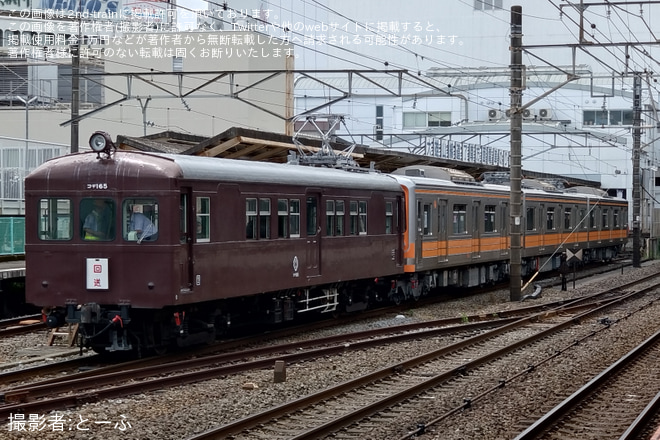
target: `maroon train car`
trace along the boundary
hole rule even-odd
[[[250,321],[282,322],[304,312],[330,312],[360,308],[379,296],[378,278],[403,273],[402,250],[403,189],[393,178],[375,173],[197,157],[118,151],[101,154],[94,152],[73,154],[48,161],[26,178],[26,230],[27,302],[43,307],[51,327],[78,322],[83,344],[100,352],[158,348],[174,343],[184,345],[212,339],[229,325]],[[380,286],[387,292],[390,284]]]

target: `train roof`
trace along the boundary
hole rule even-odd
[[[413,182],[417,187],[437,187],[457,189],[468,191],[473,191],[478,188],[493,193],[510,193],[510,185],[508,173],[498,173],[506,176],[506,179],[487,179],[478,181],[462,171],[439,167],[409,166],[397,170],[392,174],[396,177],[400,176]],[[536,179],[522,179],[521,186],[521,192],[526,195],[550,197],[556,196],[564,198],[579,199],[600,199],[615,202],[628,203],[625,199],[609,196],[606,191],[597,188],[581,186],[562,188],[550,182]]]
[[[170,154],[118,151],[109,159],[97,158],[97,154],[92,152],[78,153],[51,159],[33,171],[28,178],[27,182],[35,182],[46,179],[64,179],[95,182],[101,177],[113,175],[125,178],[152,179],[173,179],[260,183],[269,184],[298,184],[315,187],[353,188],[400,192],[401,188],[395,180],[379,172],[353,172],[336,169],[251,161]],[[111,161],[115,166],[107,166]]]
[[[376,172],[355,172],[329,168],[304,166],[300,165],[225,159],[217,158],[204,158],[196,156],[172,155],[163,155],[171,159],[182,169],[183,178],[194,180],[215,180],[277,184],[301,184],[307,186],[346,188],[351,189],[355,188],[390,191],[400,191],[399,185],[386,175]]]

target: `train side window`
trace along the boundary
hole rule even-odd
[[[335,200],[326,200],[326,235],[331,236],[335,235],[336,228],[335,227],[335,214],[336,216],[335,207]]]
[[[579,224],[582,229],[586,229],[588,226],[586,219],[586,213],[585,209],[579,209]]]
[[[528,207],[526,210],[526,230],[528,231],[532,231],[536,230],[535,219],[535,208],[533,207]]]
[[[296,199],[290,200],[289,215],[290,237],[300,237],[300,200]]]
[[[257,198],[247,198],[246,201],[246,239],[257,239]]]
[[[318,233],[320,228],[317,229],[318,214],[317,209],[318,209],[316,197],[307,197],[306,203],[307,231],[307,236],[314,236]]]
[[[337,200],[335,204],[336,220],[336,235],[341,236],[345,235],[344,221],[345,219],[345,202],[342,200]]]
[[[619,210],[615,209],[613,211],[613,227],[616,229],[620,228],[619,215]]]
[[[359,219],[359,235],[367,235],[367,201],[361,201],[358,203]]]
[[[496,232],[496,221],[495,223],[496,215],[496,205],[485,205],[484,210],[484,232]]]
[[[41,240],[71,240],[73,235],[72,205],[70,199],[47,198],[39,200],[39,229],[38,233]]]
[[[187,194],[181,194],[180,199],[180,243],[186,243],[187,241],[188,228],[187,225],[188,200]]]
[[[288,208],[289,204],[287,199],[278,199],[278,238],[286,238],[289,236],[288,233],[289,225]]]
[[[452,219],[453,226],[453,234],[466,234],[467,232],[466,214],[467,206],[464,204],[453,204],[453,221]]]
[[[570,207],[566,207],[568,208],[564,208],[564,229],[567,230],[571,230],[572,228],[571,221],[571,217],[572,211]]]
[[[155,241],[158,237],[158,204],[155,199],[133,198],[123,200],[122,213],[123,211],[123,239],[129,241],[144,242]]]
[[[423,223],[422,225],[423,235],[432,235],[431,209],[431,205],[429,204],[423,204],[423,217],[422,219]]]
[[[111,241],[115,239],[115,215],[116,209],[114,200],[103,198],[83,198],[80,203],[81,223],[81,236],[84,240],[91,241]]]
[[[350,201],[349,204],[349,235],[358,235],[358,206],[357,201]]]
[[[394,230],[393,225],[393,203],[391,202],[386,202],[385,211],[385,233],[388,234],[392,234]]]
[[[264,239],[270,239],[271,212],[271,203],[270,199],[266,198],[260,198],[259,201],[259,238]]]
[[[603,208],[602,211],[602,228],[604,229],[608,229],[609,227],[609,211],[607,208]]]
[[[595,229],[597,227],[596,222],[596,215],[595,208],[591,210],[589,214],[589,226],[591,229]]]
[[[546,229],[547,231],[551,231],[555,229],[555,208],[551,207],[548,207],[546,213]]]
[[[196,197],[196,242],[210,242],[210,197]]]

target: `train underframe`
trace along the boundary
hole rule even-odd
[[[509,260],[503,260],[456,268],[438,269],[371,279],[336,283],[328,285],[290,290],[177,307],[167,307],[159,310],[131,308],[129,304],[109,306],[92,303],[83,305],[69,304],[65,308],[51,311],[47,321],[50,327],[62,326],[65,322],[79,325],[80,345],[100,353],[135,352],[142,354],[161,351],[174,346],[181,347],[209,343],[227,332],[245,325],[279,325],[327,315],[357,312],[375,307],[379,304],[398,304],[419,299],[438,289],[452,291],[502,282],[509,278]],[[553,256],[523,258],[521,268],[522,278],[541,272],[556,270],[560,263],[560,253]],[[583,253],[583,263],[612,260],[620,250],[620,246],[591,249]]]

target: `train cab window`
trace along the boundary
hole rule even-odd
[[[546,229],[547,231],[551,231],[555,229],[555,209],[551,207],[547,208],[546,215]]]
[[[602,217],[601,215],[602,221],[602,228],[605,229],[609,229],[610,225],[609,218],[609,211],[607,208],[603,208],[602,211]]]
[[[392,234],[394,233],[393,214],[393,202],[386,202],[385,213],[385,233],[388,234]]]
[[[296,199],[291,199],[289,206],[289,217],[290,237],[300,237],[300,200]]]
[[[288,208],[288,199],[278,199],[278,229],[277,234],[278,238],[287,238],[288,236],[289,225]]]
[[[269,239],[271,235],[270,236],[271,213],[271,203],[270,199],[266,198],[259,198],[259,238],[264,239]]]
[[[257,207],[257,198],[247,198],[246,201],[246,239],[257,239],[257,228],[258,224]]]
[[[326,203],[326,235],[331,236],[335,235],[336,228],[335,227],[335,200],[327,200]]]
[[[196,197],[196,242],[210,242],[210,197]]]
[[[116,208],[115,203],[112,199],[102,198],[83,198],[80,203],[81,223],[81,227],[80,234],[83,239],[89,241],[111,241],[115,239],[115,216]]]
[[[484,210],[484,232],[496,232],[496,205],[485,205]]]
[[[73,234],[72,205],[70,199],[47,198],[39,200],[39,229],[38,233],[41,240],[72,240]]]
[[[564,230],[571,230],[572,228],[571,221],[571,217],[572,211],[570,207],[566,208],[564,208]]]
[[[155,241],[158,237],[158,202],[154,199],[148,198],[130,198],[124,200],[122,208],[123,230],[123,236],[124,240],[138,242],[136,243]]]
[[[535,208],[533,207],[528,207],[526,210],[526,230],[528,231],[532,231],[536,230],[535,217]]]
[[[467,220],[466,216],[467,206],[464,204],[454,204],[453,207],[453,211],[452,230],[453,234],[467,234]]]

